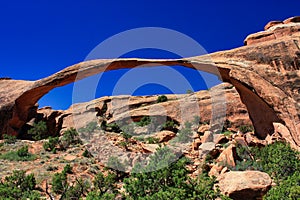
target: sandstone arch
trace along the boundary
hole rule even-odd
[[[268,134],[272,134],[274,129],[273,122],[279,122],[285,125],[288,129],[290,133],[289,142],[296,147],[300,147],[300,124],[299,103],[300,97],[299,93],[300,83],[300,23],[296,20],[286,20],[285,22],[276,24],[267,30],[259,33],[248,36],[245,43],[249,46],[242,47],[227,51],[219,52],[204,56],[170,60],[134,59],[95,60],[79,63],[69,67],[46,78],[34,81],[0,80],[0,131],[4,133],[17,134],[22,127],[30,118],[31,111],[38,100],[44,95],[54,88],[68,84],[75,81],[78,73],[80,70],[80,79],[105,71],[141,66],[154,67],[158,65],[164,65],[168,66],[179,65],[204,71],[220,75],[223,81],[231,83],[237,88],[242,100],[247,107],[250,116],[258,136],[265,138]]]

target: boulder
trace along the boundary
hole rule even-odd
[[[209,142],[205,143],[202,143],[199,147],[199,158],[202,159],[208,154],[212,152],[215,148],[215,143],[213,142]]]
[[[236,148],[233,144],[230,144],[226,149],[222,151],[222,152],[216,160],[217,163],[220,163],[220,165],[227,166],[235,167],[236,165],[235,160],[237,159]]]
[[[153,135],[155,136],[152,136],[156,138],[160,141],[158,142],[166,142],[170,140],[177,135],[173,132],[171,131],[163,130],[165,131],[161,131]]]
[[[266,173],[258,171],[230,171],[219,176],[218,179],[219,183],[218,184],[219,187],[221,192],[226,195],[235,200],[255,200],[261,198],[271,188],[272,181],[269,175]]]
[[[205,125],[201,125],[198,129],[197,132],[200,133],[204,133],[205,131],[209,131],[210,127],[211,126],[207,124],[203,124]]]
[[[214,138],[214,134],[210,131],[205,131],[203,136],[201,136],[201,141],[202,143],[213,142]]]

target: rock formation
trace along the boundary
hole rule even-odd
[[[33,115],[36,111],[36,104],[39,99],[54,88],[62,86],[98,73],[105,71],[128,68],[141,67],[154,67],[160,65],[168,66],[179,65],[215,74],[219,76],[224,82],[228,82],[234,85],[238,92],[242,101],[246,106],[255,129],[256,135],[263,139],[274,132],[274,127],[273,123],[280,123],[287,128],[291,145],[296,148],[300,148],[300,117],[299,113],[300,85],[300,28],[299,17],[293,17],[281,23],[278,22],[269,24],[265,31],[248,36],[245,41],[246,46],[226,51],[219,52],[207,55],[187,58],[169,60],[137,59],[133,58],[127,59],[119,59],[95,60],[79,63],[69,67],[48,77],[35,81],[7,80],[6,79],[0,80],[0,130],[2,134],[6,133],[11,134],[19,134],[23,126],[34,117]]]

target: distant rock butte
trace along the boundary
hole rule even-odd
[[[207,55],[178,59],[140,59],[136,58],[122,59],[105,59],[88,61],[76,64],[67,68],[48,77],[35,81],[12,80],[0,79],[0,130],[2,134],[19,134],[25,124],[31,120],[36,113],[36,104],[39,99],[53,89],[104,71],[128,68],[141,67],[155,67],[159,65],[169,66],[178,65],[203,71],[218,75],[223,81],[233,84],[240,96],[241,100],[246,106],[251,120],[255,128],[255,133],[259,138],[263,139],[274,132],[274,127],[273,123],[280,123],[287,128],[291,138],[289,141],[293,147],[300,148],[300,117],[299,113],[300,87],[300,28],[299,17],[294,17],[286,20],[281,23],[277,22],[270,23],[266,27],[267,30],[250,35],[245,40],[246,46],[231,50],[218,52]]]

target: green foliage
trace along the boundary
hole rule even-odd
[[[0,159],[3,159],[13,161],[31,161],[36,159],[36,156],[28,152],[28,147],[27,145],[22,147],[16,151],[10,151],[4,154],[0,155]]]
[[[175,129],[176,124],[175,123],[173,120],[167,120],[166,122],[162,124],[162,130],[167,130],[174,131]]]
[[[108,168],[112,169],[114,171],[123,171],[121,172],[125,171],[125,167],[123,163],[121,162],[120,161],[117,157],[112,156],[112,157],[109,158],[107,164]]]
[[[189,127],[185,127],[180,130],[177,134],[176,138],[174,138],[173,142],[184,143],[186,143],[191,142],[192,138],[191,138],[193,133],[192,132],[191,128],[188,126]]]
[[[17,140],[16,141],[16,136],[5,134],[3,135],[4,143],[7,144],[14,144]]]
[[[122,131],[118,125],[119,124],[113,123],[112,124],[108,124],[105,126],[105,130],[108,131],[115,132],[116,133],[120,133]]]
[[[19,200],[24,199],[30,199],[35,200],[40,199],[40,194],[35,190],[36,188],[36,181],[34,175],[32,174],[26,176],[25,171],[13,171],[13,175],[5,177],[4,181],[0,181],[0,198],[3,199],[15,199]]]
[[[79,200],[87,191],[89,187],[89,183],[87,182],[85,182],[81,179],[77,180],[76,178],[76,182],[75,186],[74,184],[68,187],[68,188],[64,195],[65,199],[69,200],[70,199],[75,200]]]
[[[167,96],[163,95],[159,96],[158,95],[157,102],[158,103],[169,101],[168,100]]]
[[[48,141],[43,144],[43,148],[47,151],[51,151],[53,152],[56,148],[56,147],[59,143],[59,138],[57,137],[49,137]]]
[[[124,132],[124,130],[121,134],[126,141],[130,138],[132,137],[132,135],[127,133],[128,132]]]
[[[151,123],[151,119],[150,116],[143,116],[139,122],[136,122],[137,125],[142,127],[145,126],[149,125]]]
[[[148,137],[144,139],[146,140],[148,144],[155,144],[159,143],[159,139],[157,138],[152,137]]]
[[[92,195],[98,198],[102,197],[104,199],[105,196],[111,197],[115,197],[115,196],[117,192],[116,179],[117,179],[116,174],[112,173],[113,172],[108,172],[107,176],[103,176],[105,175],[101,172],[99,172],[96,176],[93,182],[95,189],[93,192],[94,193],[89,194],[90,196],[89,198],[91,199],[91,195]],[[109,199],[111,199],[110,197]]]
[[[68,188],[67,181],[67,174],[65,173],[55,173],[52,178],[52,191],[57,194],[61,194],[65,191],[66,191],[67,186]]]
[[[296,171],[293,175],[289,176],[286,180],[282,181],[278,186],[274,187],[269,191],[268,192],[266,196],[264,196],[264,200],[284,199],[289,200],[296,200],[300,199],[300,172],[298,171]]]
[[[248,170],[250,169],[263,171],[267,173],[276,181],[277,185],[270,190],[267,194],[264,199],[270,200],[277,199],[290,199],[292,200],[300,198],[300,166],[299,153],[291,148],[289,144],[281,142],[277,142],[266,146],[262,148],[255,147],[253,148],[249,148],[241,146],[237,146],[237,153],[240,159],[236,165],[235,170]]]
[[[190,89],[189,88],[186,92],[186,94],[193,94],[194,92]]]
[[[173,162],[176,158],[175,154],[168,148],[164,147],[157,150],[155,154],[151,158],[149,164],[145,166],[138,165],[134,167],[134,170],[130,177],[124,179],[124,187],[126,190],[126,199],[179,199],[214,199],[221,196],[218,191],[213,190],[214,181],[208,177],[202,178],[202,177],[197,180],[190,179],[188,175],[189,172],[186,167],[189,161],[185,157]],[[133,173],[135,172],[144,172],[142,173]]]
[[[33,126],[28,132],[32,137],[35,140],[39,140],[47,138],[47,127],[46,122],[42,121],[41,121],[37,123],[32,124],[34,125]]]
[[[117,144],[119,145],[127,150],[128,148],[129,143],[126,141],[122,141]]]
[[[233,134],[233,132],[229,131],[225,131],[220,134],[223,134],[225,136],[229,137],[229,136]]]
[[[251,125],[243,125],[239,127],[239,129],[242,133],[253,132],[254,131],[254,127]]]
[[[291,148],[289,144],[281,142],[277,142],[275,143],[267,146],[261,149],[254,149],[253,153],[255,157],[256,161],[263,171],[267,172],[271,177],[278,181],[283,180],[290,176],[294,174],[295,172],[300,171],[300,167],[299,152],[297,152]]]
[[[67,164],[64,168],[62,173],[67,174],[72,174],[73,173],[72,170],[72,166],[71,168],[70,164]]]
[[[200,123],[200,116],[197,115],[193,117],[192,124],[197,125],[201,124]]]
[[[17,155],[20,157],[26,157],[30,156],[30,153],[28,151],[28,146],[26,145],[17,150]]]
[[[89,158],[93,156],[92,155],[86,148],[82,154],[82,156]]]
[[[278,182],[285,179],[293,174],[297,171],[300,171],[300,161],[298,157],[299,153],[295,151],[286,143],[280,142],[273,143],[275,144],[268,145],[262,148],[255,147],[253,148],[249,148],[241,146],[242,145],[237,146],[237,154],[240,159],[237,163],[235,170],[245,170],[250,169],[263,171],[267,173],[274,179]]]
[[[66,130],[63,135],[61,139],[61,142],[64,147],[65,148],[69,147],[71,145],[82,144],[82,142],[79,137],[78,133],[75,128],[71,128],[67,130]]]

